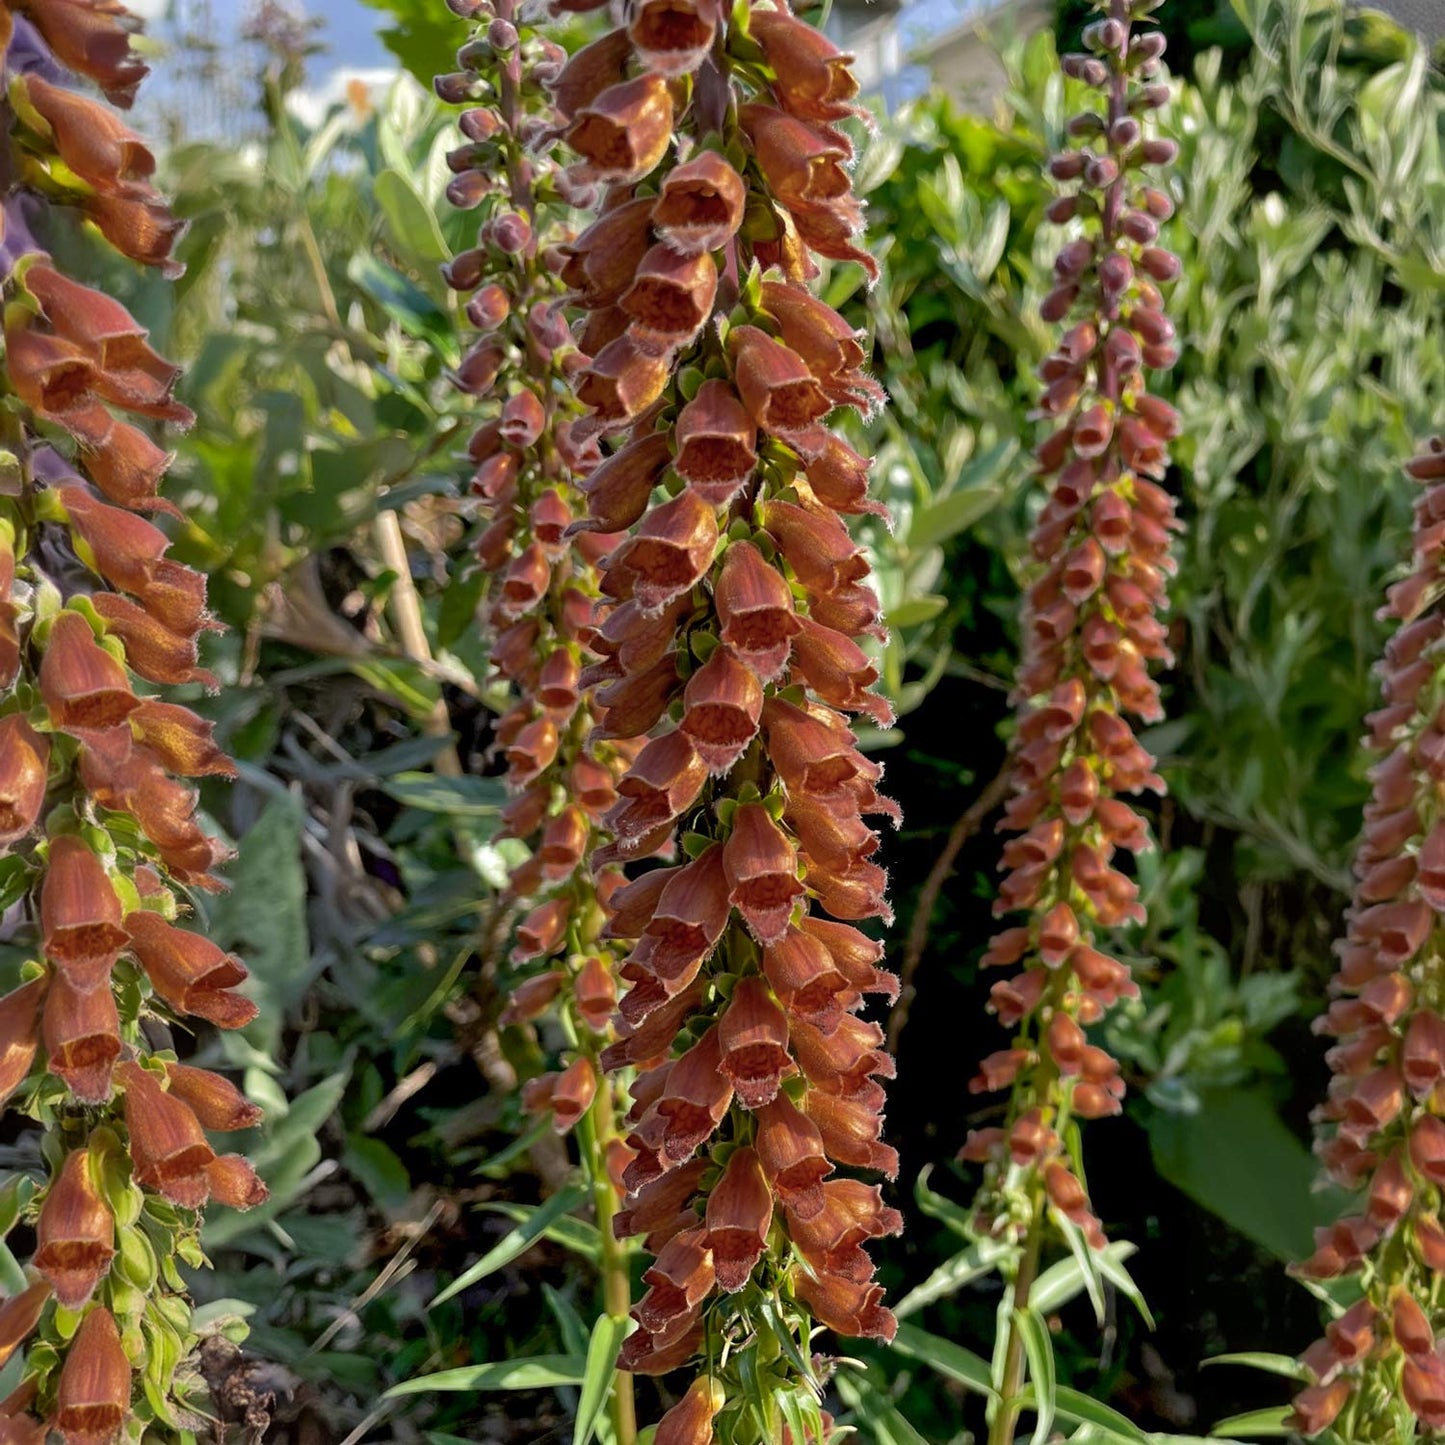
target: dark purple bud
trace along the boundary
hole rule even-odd
[[[1126,318],[1126,323],[1138,336],[1145,345],[1162,345],[1172,342],[1175,336],[1175,329],[1168,317],[1156,310],[1145,307],[1135,307]]]
[[[1139,197],[1139,202],[1148,213],[1157,220],[1167,220],[1174,212],[1173,202],[1166,193],[1152,188],[1142,188]]]
[[[1100,286],[1106,298],[1112,302],[1116,301],[1126,292],[1133,277],[1133,267],[1128,256],[1121,252],[1111,253],[1102,260],[1099,266]]]
[[[1147,139],[1140,148],[1141,159],[1148,164],[1166,165],[1172,163],[1178,155],[1178,145],[1172,139]]]
[[[477,36],[457,50],[457,61],[459,66],[468,70],[477,71],[488,65],[493,60],[493,49],[485,36]]]
[[[493,110],[483,107],[477,107],[464,112],[459,119],[459,126],[464,136],[472,142],[480,143],[494,138],[502,128],[502,120]]]
[[[1063,319],[1068,313],[1078,295],[1078,287],[1073,285],[1055,287],[1045,297],[1040,307],[1041,318],[1048,323],[1054,323]]]
[[[1142,356],[1145,366],[1153,369],[1166,370],[1173,366],[1178,359],[1178,348],[1172,345],[1147,345],[1142,348]]]
[[[454,178],[447,186],[446,195],[449,202],[454,208],[461,210],[474,209],[494,187],[491,178],[480,171],[470,171]]]
[[[1093,259],[1094,251],[1093,243],[1085,238],[1076,238],[1063,246],[1057,256],[1054,267],[1055,275],[1062,281],[1072,280],[1080,275]]]
[[[505,322],[510,312],[510,300],[502,285],[491,284],[476,292],[467,304],[466,313],[471,324],[480,331],[493,332]]]
[[[1130,40],[1129,53],[1131,61],[1154,61],[1162,57],[1167,47],[1167,40],[1163,33],[1156,30],[1136,34]]]
[[[497,216],[484,227],[487,242],[506,254],[520,254],[531,241],[532,230],[527,218],[519,213],[505,213]]]
[[[1170,97],[1170,89],[1167,83],[1157,82],[1143,86],[1132,102],[1134,108],[1151,110],[1160,108],[1168,104]]]
[[[528,330],[541,350],[550,353],[570,344],[572,339],[563,308],[559,306],[534,306],[528,317]]]
[[[480,97],[485,88],[474,75],[464,72],[437,75],[434,84],[434,89],[439,99],[448,104],[458,105]]]
[[[1103,189],[1112,184],[1118,177],[1118,165],[1111,156],[1098,156],[1090,159],[1086,164],[1084,174],[1084,184],[1097,189]]]
[[[1077,179],[1082,173],[1085,163],[1085,155],[1080,152],[1065,152],[1052,158],[1049,163],[1049,173],[1052,178],[1059,181],[1067,181]]]
[[[1094,88],[1101,88],[1106,85],[1109,79],[1109,72],[1107,67],[1102,61],[1090,56],[1075,53],[1065,55],[1060,62],[1064,74]]]
[[[1154,241],[1158,234],[1158,224],[1144,212],[1130,210],[1121,215],[1120,227],[1124,235],[1137,243],[1146,245]]]
[[[1136,144],[1140,139],[1142,132],[1138,121],[1131,116],[1124,116],[1117,119],[1109,128],[1109,142],[1112,147],[1119,150],[1126,150]]]
[[[458,253],[442,267],[442,276],[448,286],[453,290],[461,292],[471,291],[480,284],[485,262],[485,254],[480,248]]]
[[[506,358],[502,347],[484,340],[473,347],[463,358],[453,379],[459,389],[470,394],[480,396],[489,391],[495,381]]]
[[[1067,133],[1073,138],[1088,138],[1101,134],[1105,127],[1103,119],[1097,113],[1086,111],[1072,117],[1067,124]]]
[[[1176,280],[1182,270],[1179,258],[1172,253],[1161,248],[1150,246],[1142,250],[1139,256],[1139,266],[1145,273],[1158,282],[1164,283]]]
[[[1055,198],[1046,209],[1045,214],[1047,219],[1054,224],[1064,224],[1073,218],[1078,210],[1078,198],[1072,194]]]
[[[1142,356],[1139,344],[1133,333],[1124,328],[1115,327],[1110,332],[1105,344],[1106,354],[1118,373],[1126,376],[1137,370],[1141,364]]]
[[[1124,26],[1117,19],[1109,18],[1093,22],[1084,29],[1082,36],[1084,44],[1092,50],[1100,52],[1118,52],[1123,46],[1126,34]]]
[[[518,43],[518,33],[515,26],[508,20],[497,18],[489,24],[485,38],[496,53],[509,53]]]

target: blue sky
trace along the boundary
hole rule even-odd
[[[371,67],[393,63],[377,35],[379,14],[356,0],[311,0],[306,7],[311,14],[325,21],[325,29],[321,38],[328,47],[326,55],[318,57],[318,69],[328,69],[334,65]],[[239,0],[222,0],[226,4],[239,12]],[[432,3],[432,0],[418,0],[418,3]]]

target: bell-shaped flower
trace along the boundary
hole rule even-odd
[[[68,1154],[44,1197],[37,1223],[37,1245],[33,1266],[49,1281],[61,1306],[73,1311],[84,1305],[108,1270],[114,1256],[115,1218],[93,1181],[88,1149],[78,1147]]]
[[[49,1071],[62,1079],[78,1101],[90,1104],[104,1103],[110,1098],[113,1068],[122,1051],[118,1012],[114,995],[110,987],[98,986],[84,991],[71,983],[65,971],[58,971],[52,978],[44,1000],[42,1031]]]
[[[711,1251],[718,1287],[733,1294],[745,1287],[764,1251],[773,1215],[773,1196],[756,1151],[750,1147],[737,1148],[729,1156],[721,1177],[709,1193],[705,1214],[706,1241]]]

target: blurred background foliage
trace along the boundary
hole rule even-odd
[[[252,1333],[230,1385],[276,1396],[270,1439],[318,1442],[571,1439],[593,1305],[594,1231],[570,1206],[562,1150],[520,1118],[514,1089],[560,1041],[494,1026],[508,984],[507,921],[494,896],[511,845],[492,842],[501,791],[488,775],[489,692],[473,615],[486,580],[467,564],[466,411],[444,374],[457,355],[453,303],[437,267],[469,234],[443,197],[452,124],[422,86],[465,35],[443,5],[379,0],[377,22],[404,75],[383,94],[358,86],[312,126],[289,103],[313,36],[289,11],[263,6],[240,56],[173,35],[188,83],[169,100],[167,180],[190,223],[187,277],[172,297],[132,276],[130,304],[189,367],[184,398],[200,415],[173,472],[186,558],[207,568],[227,632],[213,647],[227,689],[209,704],[243,765],[242,784],[207,797],[241,850],[212,929],[246,956],[267,1005],[253,1029],[210,1046],[270,1113],[254,1159],[273,1191],[265,1211],[209,1226],[218,1273],[201,1281],[212,1317],[246,1316]],[[1151,736],[1171,785],[1143,876],[1151,923],[1130,942],[1145,994],[1109,1026],[1132,1083],[1126,1119],[1090,1129],[1091,1190],[1154,1312],[1154,1330],[1111,1288],[1102,1346],[1075,1273],[1055,1289],[1060,1388],[1091,1392],[1147,1429],[1204,1432],[1223,1415],[1282,1400],[1282,1381],[1201,1362],[1224,1349],[1294,1351],[1316,1334],[1317,1303],[1282,1270],[1337,1202],[1313,1192],[1307,1116],[1325,1080],[1309,1021],[1321,1008],[1366,786],[1357,741],[1383,636],[1374,608],[1403,557],[1411,497],[1397,466],[1445,414],[1444,80],[1417,42],[1378,15],[1346,15],[1334,0],[1171,0],[1180,212],[1165,237],[1186,263],[1171,302],[1185,352],[1166,388],[1187,423],[1170,480],[1184,501],[1166,721]],[[1072,110],[1048,31],[1007,53],[1008,90],[983,114],[930,94],[883,121],[860,166],[885,275],[870,293],[848,267],[828,277],[829,298],[869,328],[892,405],[866,436],[893,525],[865,522],[894,633],[883,666],[901,721],[874,740],[908,822],[889,848],[899,923],[890,946],[908,986],[888,1027],[900,1058],[890,1112],[910,1230],[883,1250],[886,1276],[906,1318],[899,1346],[838,1375],[836,1409],[879,1445],[962,1442],[982,1417],[966,1383],[988,1352],[999,1289],[960,1235],[971,1180],[952,1159],[977,1116],[964,1086],[974,1060],[998,1046],[975,965],[990,927],[997,803],[1028,521],[1041,500],[1030,478],[1032,370],[1050,342],[1036,314],[1055,245],[1040,168]],[[197,138],[186,96],[218,96],[223,71],[228,134]],[[443,1392],[406,1383],[436,1371],[481,1366]],[[1062,0],[1057,23],[1066,40],[1083,7]],[[465,1273],[466,1288],[434,1309],[433,1296]]]

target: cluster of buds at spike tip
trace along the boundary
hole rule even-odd
[[[1326,1056],[1333,1073],[1326,1102],[1316,1111],[1316,1151],[1332,1181],[1363,1196],[1360,1210],[1317,1232],[1315,1251],[1296,1271],[1314,1281],[1361,1275],[1365,1292],[1302,1357],[1313,1378],[1295,1399],[1293,1426],[1308,1435],[1332,1426],[1341,1440],[1385,1443],[1445,1428],[1445,1310],[1438,1301],[1445,1261],[1445,979],[1445,822],[1438,802],[1445,775],[1445,473],[1445,440],[1437,438],[1405,470],[1423,487],[1416,503],[1412,571],[1390,588],[1381,616],[1398,624],[1379,667],[1384,705],[1367,719],[1373,791],[1354,868],[1357,881],[1328,1007],[1315,1029],[1337,1040]]]
[[[1044,388],[1039,410],[1053,428],[1037,450],[1038,473],[1051,489],[1030,541],[1039,573],[1025,595],[1023,656],[1015,693],[1018,723],[1011,763],[1013,791],[1001,827],[1018,835],[1006,843],[997,913],[1028,915],[993,938],[983,965],[1018,968],[992,987],[990,1008],[1015,1035],[1009,1047],[987,1057],[969,1087],[976,1093],[1011,1091],[1004,1123],[971,1132],[962,1157],[987,1165],[979,1204],[982,1224],[992,1232],[1018,1239],[1047,1218],[1099,1248],[1104,1237],[1066,1143],[1073,1121],[1117,1114],[1124,1089],[1115,1060],[1085,1034],[1117,1000],[1139,992],[1126,966],[1108,951],[1107,933],[1144,917],[1135,884],[1116,862],[1149,846],[1145,824],[1128,797],[1163,787],[1128,718],[1154,723],[1163,715],[1150,664],[1170,661],[1163,620],[1175,504],[1160,485],[1179,420],[1172,408],[1146,391],[1145,371],[1171,366],[1177,353],[1158,287],[1178,273],[1178,261],[1155,242],[1171,203],[1145,176],[1175,155],[1173,142],[1148,137],[1142,123],[1169,95],[1158,75],[1164,37],[1134,24],[1154,6],[1133,0],[1109,0],[1083,34],[1090,53],[1063,57],[1064,71],[1100,96],[1067,126],[1077,144],[1051,160],[1049,173],[1064,186],[1047,214],[1077,232],[1060,250],[1043,314],[1068,328],[1039,371]]]
[[[863,215],[847,174],[854,147],[838,123],[861,113],[849,60],[805,20],[772,3],[722,7],[709,0],[636,0],[619,27],[573,55],[552,89],[575,158],[566,183],[596,190],[596,217],[556,258],[578,318],[577,395],[589,411],[572,427],[574,449],[596,444],[605,455],[588,478],[579,534],[627,532],[601,570],[606,609],[589,643],[605,732],[634,750],[606,819],[613,841],[593,853],[594,867],[633,863],[631,880],[611,896],[607,938],[632,941],[620,971],[619,1038],[601,1057],[607,1069],[634,1069],[618,1235],[640,1236],[652,1257],[620,1364],[656,1376],[703,1360],[699,1375],[658,1426],[658,1445],[826,1437],[808,1342],[817,1323],[848,1336],[891,1337],[894,1326],[862,1244],[900,1228],[878,1185],[836,1175],[839,1166],[894,1175],[897,1155],[881,1141],[883,1087],[893,1068],[877,1026],[858,1017],[868,994],[897,994],[877,944],[855,925],[888,915],[877,836],[864,817],[897,812],[875,789],[882,769],[860,751],[850,714],[891,721],[862,638],[884,636],[867,562],[844,518],[883,510],[867,496],[869,464],[825,425],[838,406],[870,412],[883,401],[858,333],[809,290],[822,257],[878,269],[857,239]]]
[[[480,515],[474,563],[491,577],[482,621],[502,702],[493,735],[511,796],[503,811],[502,835],[528,843],[529,854],[509,875],[508,900],[524,907],[510,961],[518,972],[499,1020],[505,1027],[560,1013],[578,1047],[563,1069],[528,1079],[521,1098],[527,1111],[549,1114],[559,1134],[571,1129],[599,1097],[598,1054],[610,1038],[617,993],[614,954],[600,939],[607,894],[621,879],[616,869],[595,876],[587,861],[604,815],[617,802],[616,779],[636,750],[608,724],[608,698],[589,663],[600,599],[598,563],[619,539],[587,528],[584,489],[602,457],[596,442],[574,437],[574,378],[585,362],[569,330],[554,249],[569,239],[567,202],[578,198],[554,153],[562,120],[546,87],[560,73],[567,54],[524,17],[513,0],[479,4],[461,0],[452,7],[478,24],[476,35],[457,55],[461,69],[436,81],[441,97],[467,107],[459,119],[464,143],[450,154],[451,201],[478,215],[477,244],[448,263],[447,283],[468,296],[465,314],[479,333],[453,377],[485,413],[468,446],[472,494]]]
[[[40,1122],[49,1179],[38,1192],[12,1181],[36,1230],[27,1286],[0,1305],[0,1361],[32,1342],[21,1386],[0,1408],[15,1438],[42,1440],[51,1429],[73,1445],[93,1445],[194,1419],[175,1370],[195,1344],[179,1265],[201,1265],[198,1211],[211,1199],[243,1209],[264,1200],[266,1190],[242,1156],[217,1154],[205,1132],[250,1128],[261,1116],[227,1080],[154,1045],[198,1018],[232,1029],[250,1022],[256,1007],[236,990],[246,968],[180,920],[186,894],[220,887],[211,870],[224,853],[198,820],[194,779],[235,774],[198,715],[155,694],[153,685],[213,682],[197,665],[197,637],[208,625],[204,577],[168,557],[169,538],[146,514],[176,514],[157,492],[170,457],[151,437],[159,422],[185,426],[192,416],[172,394],[179,370],[150,348],[145,330],[119,303],[69,276],[32,238],[71,230],[64,252],[85,252],[85,222],[124,256],[172,274],[171,247],[181,230],[150,183],[152,152],[89,88],[127,106],[146,68],[131,48],[132,16],[109,0],[27,0],[0,11],[7,80],[3,385],[8,394],[0,440],[0,837],[8,861],[6,901],[20,905],[10,941],[24,958],[0,1000],[0,1101]]]

